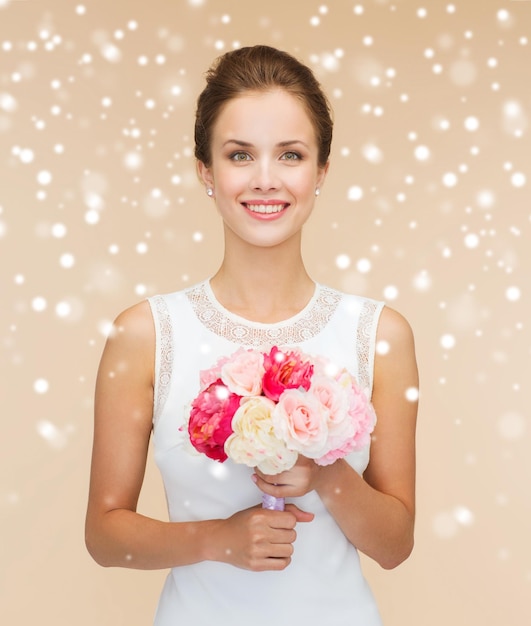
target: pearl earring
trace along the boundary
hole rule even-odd
[[[206,192],[209,197],[213,197],[214,193],[213,189],[212,188],[208,188],[207,187]]]
[[[315,191],[315,196],[319,196],[320,194],[320,188],[316,188]]]

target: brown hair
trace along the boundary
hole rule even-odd
[[[320,166],[324,166],[329,158],[333,125],[330,105],[320,85],[309,68],[287,53],[265,45],[242,48],[228,52],[218,58],[206,73],[206,86],[200,95],[197,102],[195,129],[195,157],[209,167],[211,163],[211,140],[213,127],[223,107],[228,101],[241,95],[248,91],[265,91],[277,88],[283,89],[300,100],[305,107],[315,130],[319,149],[318,162]]]

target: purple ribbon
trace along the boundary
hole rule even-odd
[[[262,508],[266,509],[271,510],[283,511],[285,507],[285,502],[284,498],[279,498],[263,493],[262,498]]]

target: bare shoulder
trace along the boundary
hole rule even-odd
[[[375,392],[379,392],[384,384],[387,389],[397,384],[413,386],[418,385],[418,378],[413,331],[409,323],[403,315],[390,307],[384,306],[379,320],[376,339],[377,345],[375,360],[374,383]]]
[[[115,319],[107,341],[106,350],[128,351],[133,350],[140,352],[145,356],[153,353],[155,342],[155,328],[150,306],[147,300],[138,303],[121,312]]]
[[[154,365],[155,343],[155,330],[151,308],[148,301],[142,301],[128,308],[119,314],[115,319],[104,349],[100,366],[100,373],[110,371],[114,373],[121,372],[130,376],[140,376],[146,379],[152,380]]]
[[[377,333],[377,341],[383,341],[395,343],[413,343],[414,340],[412,328],[406,318],[399,312],[387,306],[384,306],[381,313]]]
[[[114,322],[110,337],[114,339],[122,335],[131,338],[136,338],[139,340],[149,341],[154,339],[155,335],[155,331],[151,309],[148,301],[144,300],[122,311],[116,318]]]

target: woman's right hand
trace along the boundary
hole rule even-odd
[[[292,555],[294,551],[293,544],[297,537],[295,527],[298,522],[309,522],[313,520],[314,514],[303,511],[292,504],[287,504],[284,511],[273,511],[264,509],[259,506],[253,507],[237,513],[226,519],[218,521],[211,535],[212,542],[210,551],[209,560],[225,562],[240,568],[255,571],[263,571],[270,570],[279,571],[284,569],[290,564]]]

